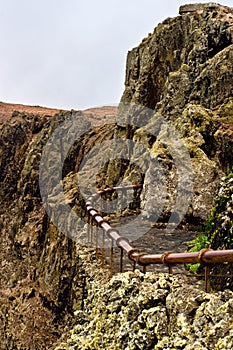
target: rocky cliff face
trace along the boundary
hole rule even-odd
[[[126,82],[125,80],[126,89],[122,97],[123,101],[134,102],[153,108],[160,109],[163,113],[177,117],[183,109],[186,104],[191,103],[201,104],[206,108],[215,108],[223,103],[227,98],[232,97],[231,72],[232,52],[231,48],[232,42],[232,30],[233,10],[216,4],[204,4],[199,6],[199,10],[182,12],[180,16],[166,20],[155,28],[154,32],[144,39],[138,47],[129,52],[127,61]]]
[[[140,45],[128,53],[126,72],[125,89],[122,98],[122,103],[134,104],[151,109],[151,113],[142,113],[133,111],[136,106],[130,107],[132,116],[127,121],[135,127],[128,128],[125,135],[129,135],[136,142],[141,142],[156,155],[157,160],[161,160],[167,178],[171,177],[171,171],[175,174],[174,157],[169,151],[168,140],[163,134],[167,132],[162,128],[156,132],[156,137],[146,134],[143,126],[152,124],[151,129],[155,120],[162,119],[171,124],[179,132],[179,136],[185,144],[190,155],[193,172],[194,185],[192,199],[188,212],[195,222],[206,220],[212,205],[212,199],[220,180],[228,165],[232,165],[232,149],[233,99],[232,81],[233,75],[233,9],[211,3],[209,4],[190,5],[183,8],[180,16],[166,20],[155,28],[154,32],[142,41]],[[154,209],[148,204],[157,202],[155,190],[152,185],[144,188],[145,208],[147,217]],[[170,179],[168,195],[170,203],[174,200],[175,175],[173,175],[174,180]],[[152,184],[149,170],[145,175],[145,183]],[[171,215],[171,207],[168,202],[167,209],[167,216]],[[121,129],[118,134],[123,134]]]
[[[96,126],[79,142],[74,145],[64,165],[65,188],[72,207],[76,201],[76,209],[80,214],[82,199],[77,189],[76,180],[74,176],[75,168],[81,161],[83,156],[93,145],[103,138],[112,138],[114,126],[111,122],[114,109],[107,108],[102,113],[89,111],[85,113],[79,112],[60,112],[53,117],[28,114],[27,112],[14,112],[10,118],[2,125],[0,143],[1,209],[0,215],[1,275],[0,298],[1,302],[0,317],[0,337],[1,349],[46,349],[56,342],[70,322],[70,316],[73,309],[82,307],[87,275],[80,254],[83,255],[83,250],[72,240],[56,229],[49,219],[42,204],[39,185],[39,168],[42,151],[45,144],[55,128],[71,115],[75,115],[79,125],[85,124],[89,129],[93,121]],[[110,120],[107,128],[98,127],[100,115],[104,119],[106,114]]]
[[[82,160],[94,146],[113,139],[129,139],[135,143],[140,143],[154,155],[156,161],[143,168],[148,158],[141,151],[128,144],[119,147],[119,156],[124,148],[138,164],[130,164],[130,159],[106,162],[97,175],[98,187],[115,185],[119,180],[144,183],[141,197],[144,217],[149,218],[157,199],[154,179],[159,173],[139,169],[154,170],[160,164],[167,182],[165,206],[161,219],[165,221],[170,217],[177,194],[176,189],[178,172],[171,149],[178,152],[173,143],[170,149],[168,123],[177,131],[190,156],[194,180],[194,187],[184,223],[198,224],[206,219],[211,207],[214,194],[227,167],[232,164],[233,81],[233,14],[231,9],[219,5],[209,4],[182,8],[180,16],[165,20],[136,48],[129,52],[126,73],[126,86],[122,101],[127,107],[131,118],[117,125],[110,110],[99,116],[96,112],[62,112],[52,117],[15,112],[1,127],[0,149],[1,209],[0,215],[1,279],[0,341],[3,349],[50,349],[63,332],[65,325],[72,323],[72,311],[84,309],[81,320],[85,324],[90,321],[87,333],[79,324],[76,329],[82,333],[78,339],[75,333],[68,344],[61,348],[85,348],[85,344],[79,347],[77,341],[84,342],[87,335],[87,346],[99,346],[101,327],[108,322],[108,298],[112,298],[111,313],[115,321],[120,311],[124,323],[129,315],[127,328],[135,321],[134,333],[129,337],[130,345],[123,340],[127,337],[118,322],[112,331],[119,333],[119,340],[111,338],[110,329],[103,343],[106,349],[112,343],[119,349],[124,346],[144,348],[141,342],[165,349],[171,344],[176,348],[192,349],[191,343],[196,342],[195,348],[204,349],[204,345],[209,344],[210,348],[222,349],[230,343],[231,329],[227,326],[232,324],[229,312],[232,300],[232,293],[220,294],[212,298],[224,314],[223,322],[210,297],[189,288],[189,298],[175,279],[137,276],[134,287],[130,283],[131,275],[113,280],[96,294],[92,290],[109,276],[98,269],[98,276],[94,277],[96,271],[83,261],[93,261],[94,257],[54,227],[45,212],[40,196],[39,181],[39,167],[43,148],[53,131],[71,116],[75,117],[80,126],[90,130],[71,148],[63,168],[63,184],[69,206],[81,215],[83,200],[76,182],[76,172]],[[118,297],[126,293],[119,287],[125,279],[127,287],[127,297],[133,306],[128,309]],[[174,304],[179,303],[180,295],[188,302],[187,311],[172,310]],[[92,306],[102,298],[106,298],[106,304],[102,304],[104,313]],[[155,324],[162,314],[166,322],[166,328],[162,322]],[[200,331],[206,323],[206,337]],[[210,320],[216,323],[216,329],[212,330]],[[116,119],[122,121],[121,108]],[[142,106],[148,108],[146,114],[141,112]],[[183,183],[189,182],[189,178],[184,176]],[[138,303],[143,307],[139,310],[135,307]],[[176,339],[176,334],[181,331],[182,335]],[[144,300],[145,293],[152,296]],[[174,319],[179,319],[179,324],[175,324]],[[90,316],[88,309],[90,305],[92,310]],[[95,344],[91,340],[93,331]],[[130,290],[135,292],[131,299]],[[94,156],[93,163],[99,163]],[[139,280],[144,283],[140,288]],[[157,299],[152,299],[153,292]]]

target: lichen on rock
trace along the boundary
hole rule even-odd
[[[58,346],[55,350],[116,349],[126,349],[130,350],[145,349],[167,350],[172,349],[224,349],[225,339],[229,340],[226,349],[230,349],[232,345],[233,320],[232,316],[233,292],[216,293],[215,295],[207,294],[188,282],[184,276],[172,276],[164,274],[156,275],[152,273],[142,274],[137,269],[135,273],[129,272],[114,276],[109,282],[100,286],[97,280],[90,288],[84,310],[75,312],[75,325],[67,342]]]

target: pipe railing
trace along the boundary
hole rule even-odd
[[[125,253],[133,265],[133,270],[135,270],[137,264],[143,267],[143,272],[146,272],[146,266],[153,264],[163,264],[167,266],[169,273],[173,272],[172,267],[177,264],[199,263],[204,266],[205,272],[205,289],[208,293],[210,290],[210,264],[227,263],[233,263],[233,250],[219,250],[203,249],[198,252],[188,252],[178,253],[169,251],[161,254],[149,254],[140,252],[140,250],[133,247],[127,238],[121,236],[118,230],[113,228],[107,221],[105,221],[102,215],[95,207],[96,201],[107,194],[112,194],[116,191],[128,192],[126,191],[131,190],[137,191],[143,187],[140,185],[122,186],[107,188],[103,190],[99,190],[88,198],[86,202],[86,210],[88,217],[88,238],[89,242],[94,243],[93,240],[95,234],[96,256],[99,256],[99,248],[98,244],[102,239],[101,246],[101,251],[102,267],[104,267],[106,250],[105,245],[105,238],[110,242],[110,273],[113,274],[113,257],[114,245],[120,249],[120,272],[123,272],[123,258]],[[98,229],[102,229],[102,238],[99,234]],[[96,231],[94,235],[94,225],[96,227]]]

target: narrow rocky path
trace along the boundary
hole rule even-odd
[[[176,229],[172,232],[166,232],[165,229],[155,227],[151,227],[146,233],[141,236],[138,233],[139,238],[130,241],[132,245],[135,249],[139,249],[141,253],[156,254],[161,254],[169,251],[173,251],[179,253],[187,251],[188,247],[187,243],[192,240],[198,235],[197,231],[182,229]],[[195,276],[188,271],[183,264],[177,264],[172,267],[173,274],[184,274],[190,278],[190,284],[194,284],[199,288],[204,289],[204,278]],[[114,247],[113,260],[113,274],[120,273],[120,266],[121,254],[120,249]],[[168,266],[160,264],[151,264],[146,267],[146,272],[164,273],[168,273]],[[124,253],[123,262],[123,272],[132,271],[133,267],[133,264]],[[117,227],[120,223],[129,221],[131,218],[119,218],[119,217],[109,221],[112,227]],[[105,260],[104,264],[106,268],[110,266],[110,247],[104,250]],[[103,264],[101,247],[99,250],[99,257]],[[136,265],[137,269],[143,270],[143,266]],[[133,235],[137,236],[136,230]]]
[[[154,254],[159,254],[164,253],[169,251],[173,251],[178,253],[187,251],[187,242],[193,239],[197,236],[197,233],[193,231],[180,230],[176,230],[171,233],[167,233],[162,229],[152,228],[148,232],[141,237],[136,240],[131,242],[134,247],[139,250],[143,253]],[[160,264],[152,264],[147,267],[147,271],[164,272],[168,272],[168,267]],[[173,267],[174,273],[184,273],[185,270],[183,265],[177,265]],[[131,269],[132,267],[131,263],[126,257],[124,260],[124,266],[125,270]],[[118,264],[120,263],[116,261],[119,260],[120,253],[117,248],[114,251],[115,257],[116,263],[115,261],[116,269]],[[138,265],[137,268],[141,268]]]

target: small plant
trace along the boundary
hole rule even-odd
[[[188,250],[191,252],[195,252],[199,251],[204,248],[206,248],[208,247],[210,242],[208,241],[208,237],[202,232],[201,232],[198,237],[197,237],[193,240],[189,242],[189,246],[192,247]]]
[[[188,243],[189,247],[189,252],[197,252],[205,248],[208,248],[210,244],[210,243],[207,236],[202,232],[196,238]],[[186,264],[186,266],[189,270],[191,272],[195,274],[198,273],[198,272],[200,268],[200,263],[195,263],[197,264]]]

